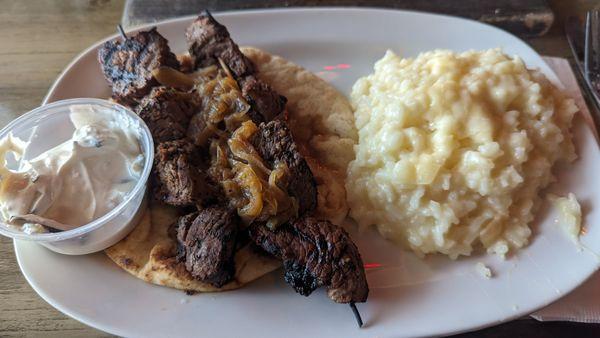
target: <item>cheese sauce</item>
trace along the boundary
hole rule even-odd
[[[29,160],[23,158],[32,142],[23,140],[10,134],[0,141],[0,214],[5,222],[27,233],[47,232],[47,228],[42,225],[61,230],[68,230],[88,223],[102,216],[117,206],[133,188],[141,175],[144,159],[139,140],[139,130],[118,119],[107,109],[85,105],[72,105],[70,109],[70,119],[75,128],[71,139]]]

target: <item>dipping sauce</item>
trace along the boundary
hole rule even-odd
[[[140,144],[140,131],[120,119],[109,109],[87,105],[71,105],[69,117],[75,129],[71,139],[30,159],[26,159],[31,142],[21,139],[10,134],[0,141],[0,215],[6,223],[26,233],[47,232],[49,227],[59,230],[69,230],[88,223],[104,215],[118,205],[134,187],[139,179],[143,169],[144,157]]]
[[[576,105],[538,71],[527,69],[521,58],[505,56],[499,49],[458,53],[440,50],[424,53],[412,59],[402,58],[390,52],[375,64],[374,73],[358,80],[353,87],[351,96],[360,140],[355,148],[356,158],[348,167],[347,191],[352,216],[363,227],[375,225],[383,236],[406,246],[421,256],[431,253],[440,253],[456,258],[461,255],[470,255],[474,248],[480,246],[501,257],[527,244],[531,233],[530,224],[540,201],[538,193],[554,179],[551,170],[556,161],[570,162],[576,157],[569,130],[573,116],[577,110]]]

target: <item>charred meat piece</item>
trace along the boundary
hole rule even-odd
[[[252,108],[249,114],[252,120],[257,123],[270,121],[284,110],[286,98],[280,95],[267,84],[258,79],[254,75],[256,71],[253,63],[240,50],[237,44],[232,40],[226,27],[217,22],[206,10],[191,24],[186,33],[190,53],[195,60],[195,68],[219,64],[219,58],[223,61],[242,89],[243,96],[250,104]]]
[[[275,168],[279,162],[284,162],[289,171],[290,180],[288,184],[288,194],[296,198],[298,202],[298,212],[299,216],[312,212],[315,208],[317,204],[317,184],[309,167],[305,160],[299,152],[297,146],[293,140],[291,132],[284,121],[280,120],[274,120],[270,122],[260,124],[259,129],[253,137],[252,143],[263,160],[267,162],[271,168]]]
[[[328,296],[337,303],[365,302],[369,292],[362,260],[357,248],[345,230],[326,221],[320,221],[310,217],[303,217],[293,222],[282,225],[275,230],[270,230],[265,225],[256,224],[250,227],[250,235],[256,244],[283,261],[285,280],[300,294],[307,296],[318,287],[323,286],[327,288]]]
[[[214,205],[200,210],[194,213],[181,217],[177,224],[178,261],[185,262],[186,270],[199,280],[210,284],[216,287],[221,287],[232,279],[235,273],[234,254],[239,221],[235,212],[230,210],[223,206]]]
[[[208,11],[204,11],[187,29],[186,34],[190,54],[194,59],[195,68],[205,67],[219,63],[218,59],[222,59],[237,79],[254,73],[254,66],[250,60],[241,52],[239,48],[231,38],[227,28],[219,23],[212,17]]]
[[[155,176],[154,189],[155,197],[159,200],[171,205],[178,206],[187,206],[202,205],[217,199],[218,194],[218,190],[212,182],[208,178],[203,169],[202,157],[197,148],[186,139],[183,139],[174,141],[164,142],[158,145],[156,151],[154,167]]]
[[[152,87],[158,85],[152,74],[153,70],[163,66],[179,69],[179,64],[175,55],[171,52],[166,39],[157,32],[156,27],[148,31],[142,31],[132,35],[123,41],[117,39],[106,42],[100,48],[98,52],[98,58],[104,74],[112,89],[113,97],[118,101],[128,105],[135,105],[137,101],[149,93]]]
[[[250,104],[254,112],[258,112],[262,117],[262,121],[256,121],[256,118],[251,118],[256,122],[270,121],[283,112],[287,100],[284,96],[280,95],[267,84],[259,80],[254,76],[248,76],[239,82],[241,82],[242,93],[244,97]]]
[[[193,94],[179,91],[175,89],[161,86],[153,88],[148,96],[145,97],[136,108],[136,112],[147,124],[152,134],[155,143],[177,140],[186,136],[187,128],[192,116],[198,108],[199,104],[198,98]]]

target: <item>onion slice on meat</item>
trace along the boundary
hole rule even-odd
[[[152,73],[153,77],[163,86],[172,87],[184,90],[188,90],[192,89],[195,84],[195,81],[193,77],[170,67],[163,66],[153,70]]]

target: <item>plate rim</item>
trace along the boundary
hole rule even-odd
[[[282,8],[250,9],[245,9],[226,11],[211,12],[215,17],[226,16],[236,16],[250,14],[258,14],[268,12],[306,12],[329,11],[350,11],[397,12],[444,18],[474,23],[485,26],[493,30],[504,33],[521,42],[541,59],[542,63],[547,67],[545,74],[554,83],[564,88],[555,72],[549,66],[542,56],[528,43],[519,37],[512,33],[487,23],[478,21],[473,19],[437,13],[406,9],[398,9],[367,6],[334,6],[312,7],[303,7],[293,6]],[[53,93],[68,71],[84,56],[91,51],[97,48],[103,43],[119,36],[118,32],[96,41],[75,56],[61,71],[48,90],[41,103],[43,105],[47,104]],[[126,29],[124,33],[136,32],[140,30],[162,25],[189,20],[199,15],[185,15],[158,21],[133,26]]]
[[[556,74],[548,65],[542,56],[525,41],[513,34],[494,26],[471,19],[448,15],[411,10],[382,8],[376,7],[341,6],[337,7],[329,6],[325,7],[295,7],[260,9],[224,11],[220,12],[213,12],[215,17],[228,16],[242,16],[250,14],[256,14],[294,12],[340,11],[361,12],[365,11],[380,12],[396,12],[465,21],[485,26],[508,35],[524,44],[531,52],[537,55],[546,68],[543,72],[553,83],[563,86]],[[96,329],[113,334],[124,335],[116,327],[100,325],[93,321],[88,320],[87,316],[78,314],[59,304],[41,289],[37,283],[24,273],[22,258],[19,253],[19,241],[14,240],[13,245],[18,265],[28,283],[43,300],[62,313],[84,324]],[[550,297],[541,305],[531,308],[524,307],[511,315],[497,320],[474,326],[467,326],[466,328],[442,332],[441,334],[456,334],[474,331],[508,322],[530,314],[568,295],[593,276],[594,272],[592,272],[568,292]],[[61,71],[48,90],[42,101],[42,105],[49,103],[57,88],[69,71],[85,56],[101,44],[118,36],[118,32],[96,41],[75,56]],[[187,15],[134,26],[128,28],[126,32],[133,32],[152,27],[187,21],[197,17],[197,15]],[[600,261],[596,266],[594,271],[598,271],[600,267]]]
[[[127,336],[115,327],[111,326],[110,328],[106,327],[88,319],[87,316],[75,313],[57,302],[45,292],[42,289],[37,282],[32,279],[30,275],[24,273],[23,265],[19,247],[19,242],[31,242],[29,241],[20,241],[16,239],[13,239],[13,248],[15,252],[15,256],[21,273],[29,285],[36,293],[39,296],[52,307],[68,317],[95,329],[100,331],[123,337]],[[39,243],[32,243],[30,244],[39,245],[43,250],[47,250],[50,254],[50,250],[43,248]]]

